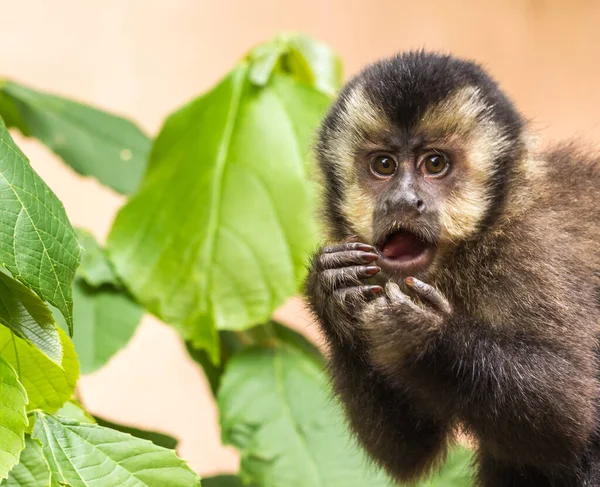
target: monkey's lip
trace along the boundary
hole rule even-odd
[[[398,271],[407,275],[418,271],[429,265],[433,259],[435,251],[435,245],[417,234],[407,230],[399,230],[388,235],[382,243],[377,246],[380,256],[379,262],[382,267],[387,267],[391,270]]]

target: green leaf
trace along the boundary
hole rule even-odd
[[[95,108],[7,81],[0,86],[0,115],[5,116],[8,124],[18,128],[25,134],[37,138],[80,174],[93,176],[102,183],[121,193],[130,193],[136,188],[143,174],[151,142],[149,138],[131,121],[102,111]]]
[[[113,356],[127,344],[133,335],[143,315],[143,309],[125,293],[110,286],[103,286],[97,289],[90,287],[82,278],[76,278],[73,288],[74,306],[74,319],[77,329],[73,337],[73,341],[79,360],[82,374],[87,374],[91,373],[105,365]],[[58,323],[64,327],[64,322],[57,313],[55,317]]]
[[[25,446],[24,440],[25,430],[28,424],[26,412],[27,396],[25,389],[19,381],[14,369],[0,354],[0,480],[7,478],[9,472],[19,461],[21,452]]]
[[[161,447],[171,449],[175,449],[178,443],[177,439],[163,433],[148,430],[144,430],[130,426],[119,424],[100,417],[91,415],[76,401],[72,399],[64,404],[55,414],[55,416],[73,419],[82,423],[86,423],[97,424],[104,427],[123,432],[142,439],[148,440]]]
[[[0,223],[0,265],[8,269],[15,278],[34,290],[41,298],[58,308],[64,316],[71,330],[72,326],[72,302],[71,285],[79,260],[80,249],[74,231],[69,222],[61,203],[30,166],[28,160],[14,143],[1,119],[0,121],[0,205],[2,212]]]
[[[332,96],[341,88],[343,81],[342,62],[338,55],[327,45],[301,34],[286,34],[277,37],[272,41],[260,45],[253,49],[248,55],[250,63],[249,79],[258,86],[266,85],[274,72],[281,72],[289,74],[300,81],[314,87],[324,93]]]
[[[329,103],[328,97],[285,74],[274,74],[266,86],[260,89],[248,81],[248,65],[243,63],[215,88],[169,117],[155,143],[146,175],[140,189],[119,212],[108,241],[108,251],[117,272],[134,295],[146,308],[168,323],[175,324],[196,348],[209,347],[214,358],[218,351],[214,328],[241,330],[267,320],[275,308],[296,292],[305,272],[305,261],[316,242],[316,227],[312,215],[312,200],[305,159],[309,151],[310,135]]]
[[[67,485],[71,487],[113,487],[117,486],[138,487],[192,487],[200,485],[199,478],[173,451],[159,447],[148,441],[93,424],[80,423],[64,418],[58,418],[37,412],[33,436],[41,442],[44,455],[50,467],[52,487]]]
[[[60,364],[62,359],[62,347],[56,324],[51,312],[45,303],[32,291],[17,281],[0,271],[0,322],[6,326],[18,336],[26,340],[37,348],[53,361]]]
[[[223,377],[218,396],[223,442],[238,447],[242,456],[240,477],[246,482],[252,482],[263,487],[312,487],[317,486],[338,487],[390,487],[394,484],[381,473],[372,469],[369,462],[355,444],[347,430],[339,405],[331,397],[327,378],[323,370],[323,361],[317,350],[299,335],[281,326],[274,326],[274,336],[262,346],[255,346],[238,353],[230,360]]]
[[[28,395],[28,411],[39,409],[49,412],[54,412],[64,404],[73,394],[79,374],[79,366],[72,342],[62,330],[58,330],[61,341],[63,353],[61,364],[59,365],[52,361],[35,347],[18,337],[6,327],[0,326],[0,354],[15,370]]]
[[[41,445],[30,437],[26,437],[25,442],[25,448],[21,453],[20,461],[10,472],[8,478],[0,484],[0,487],[49,487],[50,483],[50,473],[42,452]]]
[[[341,89],[343,82],[343,71],[342,62],[339,56],[328,46],[309,37],[299,34],[288,36],[287,40],[289,47],[288,54],[285,61],[287,65],[285,68],[288,72],[296,73],[299,78],[327,94],[333,95]]]
[[[13,99],[7,94],[3,90],[7,83],[7,80],[0,80],[0,116],[8,127],[14,127],[19,129],[23,135],[30,136],[25,122],[23,119],[18,107]]]
[[[220,331],[219,336],[220,350],[219,363],[215,364],[207,352],[202,349],[194,348],[192,344],[188,342],[186,344],[187,350],[191,358],[201,366],[205,374],[214,395],[216,395],[218,390],[225,365],[232,355],[243,348],[244,344],[243,337],[240,332]]]
[[[227,475],[218,476],[209,478],[202,478],[202,487],[252,487],[244,484],[239,477]]]
[[[126,345],[135,332],[143,314],[143,310],[121,286],[103,250],[92,236],[84,230],[78,230],[79,239],[83,249],[81,266],[77,269],[77,276],[73,285],[74,311],[74,321],[77,327],[73,340],[79,359],[82,373],[87,374],[93,372],[106,364],[110,358]],[[66,330],[66,324],[58,312],[54,312],[56,321]]]
[[[81,263],[76,272],[92,287],[98,287],[105,285],[119,286],[119,282],[104,251],[92,235],[87,231],[83,229],[77,229],[77,234],[79,242],[83,250],[81,257]]]
[[[258,86],[263,86],[267,84],[271,76],[281,59],[282,55],[286,53],[287,47],[281,39],[275,39],[274,41],[267,43],[258,46],[249,53],[250,65],[248,76],[251,81]]]
[[[445,464],[439,473],[419,484],[420,487],[464,487],[472,485],[473,479],[473,470],[472,466],[473,458],[473,452],[467,448],[461,447],[456,447],[450,451]]]
[[[97,422],[94,417],[88,413],[78,401],[74,399],[69,399],[61,408],[56,411],[55,416],[59,416],[67,418],[73,419],[82,423],[91,423],[93,424]]]
[[[116,423],[110,421],[96,416],[95,419],[99,425],[108,428],[126,433],[136,437],[150,441],[156,445],[165,448],[175,450],[178,444],[178,440],[175,438],[163,433],[149,430],[144,430],[130,426]]]

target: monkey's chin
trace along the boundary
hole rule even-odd
[[[430,266],[434,259],[436,246],[432,243],[425,240],[416,234],[405,230],[400,230],[391,234],[377,247],[379,255],[378,264],[382,269],[386,273],[401,277],[415,276],[421,274]]]

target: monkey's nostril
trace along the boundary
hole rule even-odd
[[[423,201],[424,200],[419,199],[416,204],[417,209],[421,212],[425,209],[425,205]]]

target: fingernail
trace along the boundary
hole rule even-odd
[[[406,284],[411,286],[414,285],[414,278],[412,277],[407,277],[405,280],[405,282]]]
[[[367,263],[372,262],[378,259],[378,257],[376,254],[368,252],[364,252],[360,254],[361,261]]]
[[[373,286],[369,286],[367,289],[368,292],[375,294],[377,294],[383,291],[383,289],[381,286],[375,285]]]
[[[376,249],[372,246],[367,244],[362,244],[362,243],[357,246],[357,249],[362,251],[365,252],[374,252],[375,250]]]
[[[379,267],[375,266],[368,266],[367,268],[366,266],[365,273],[368,275],[372,276],[376,274],[381,270]]]

